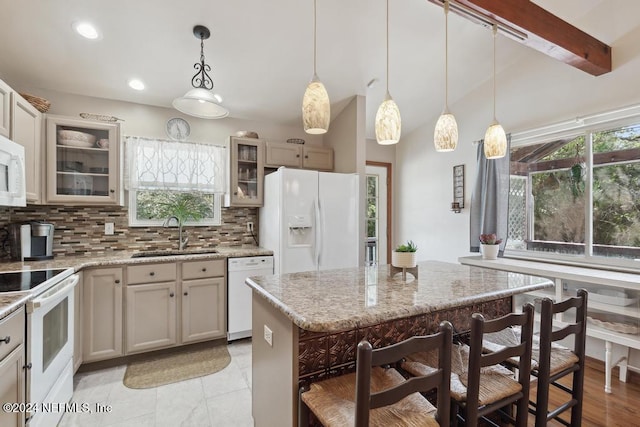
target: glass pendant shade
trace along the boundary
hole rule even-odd
[[[311,134],[323,134],[327,132],[330,124],[330,102],[328,94],[325,87],[315,74],[307,87],[303,97],[302,111],[303,117],[303,124],[305,132]]]
[[[182,97],[174,99],[172,106],[182,113],[192,116],[205,119],[218,119],[226,117],[229,115],[229,111],[225,108],[218,104],[214,94],[209,90],[202,88],[195,88],[190,90]]]
[[[398,143],[401,135],[401,118],[399,109],[397,105],[393,100],[388,92],[387,93],[385,99],[378,108],[375,121],[375,130],[377,142],[381,145],[389,145]]]
[[[484,154],[487,159],[494,159],[503,157],[506,155],[507,145],[507,141],[506,134],[502,126],[495,120],[486,131],[484,139]]]
[[[438,119],[434,132],[434,143],[436,151],[441,152],[448,152],[456,149],[458,141],[458,128],[456,120],[453,114],[446,111]]]

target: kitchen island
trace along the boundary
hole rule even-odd
[[[475,312],[483,313],[487,318],[494,318],[512,311],[512,295],[552,287],[553,281],[541,277],[442,262],[428,261],[419,263],[417,278],[409,275],[404,282],[400,273],[390,278],[388,265],[247,278],[247,284],[253,289],[252,308],[253,317],[252,364],[252,411],[256,427],[295,425],[297,410],[297,393],[300,385],[353,369],[358,341],[368,339],[375,348],[389,345],[415,335],[423,335],[435,332],[441,320],[449,320],[457,333],[469,331],[471,314]]]

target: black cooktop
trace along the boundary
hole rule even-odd
[[[5,292],[27,291],[36,287],[44,282],[65,271],[65,269],[49,269],[47,270],[39,270],[15,272],[0,273],[0,293]]]

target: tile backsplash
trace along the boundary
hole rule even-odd
[[[128,227],[128,208],[119,206],[41,206],[33,205],[22,208],[0,208],[0,229],[5,227],[9,222],[20,222],[33,220],[53,223],[55,227],[53,252],[55,257],[86,255],[102,255],[120,251],[178,249],[178,231],[176,227]],[[256,225],[254,232],[257,240],[258,208],[222,208],[222,226],[183,227],[189,237],[188,248],[199,248],[215,246],[235,246],[256,244],[253,238],[246,230],[246,222],[251,221]],[[115,235],[104,235],[105,222],[113,222],[115,227]],[[8,253],[5,249],[2,254],[2,258],[8,258]]]

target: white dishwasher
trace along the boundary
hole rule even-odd
[[[227,289],[228,303],[227,313],[228,317],[228,341],[249,337],[252,335],[252,289],[244,283],[246,278],[252,276],[273,275],[273,256],[256,256],[253,257],[228,258],[228,285]]]

